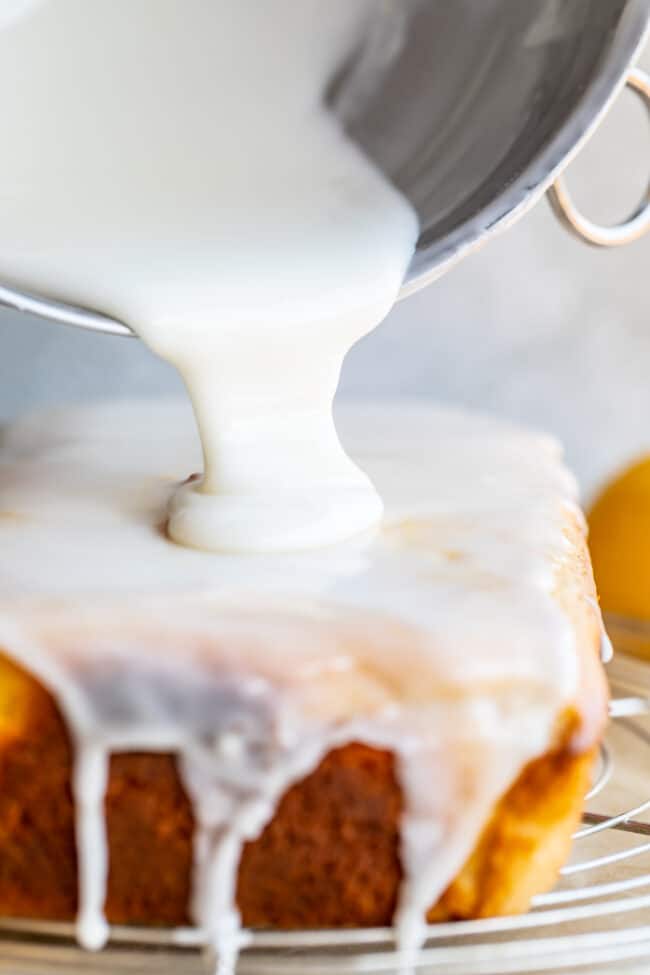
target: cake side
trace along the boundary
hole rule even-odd
[[[401,877],[399,832],[402,798],[392,754],[357,743],[332,751],[308,777],[287,792],[260,837],[245,846],[239,869],[237,899],[244,925],[254,927],[301,928],[389,925],[394,913]],[[53,700],[34,679],[3,657],[0,664],[3,708],[0,718],[0,910],[2,916],[73,921],[78,907],[71,749],[65,726]],[[429,913],[431,921],[525,911],[532,896],[552,886],[567,853],[588,785],[595,751],[576,753],[570,744],[576,719],[566,715],[559,745],[528,765],[496,806],[470,858]],[[110,866],[105,914],[113,924],[182,925],[190,923],[193,815],[172,755],[122,754],[112,756],[106,806]],[[21,711],[20,727],[9,727],[12,718],[4,690],[10,682],[14,690],[9,707]]]

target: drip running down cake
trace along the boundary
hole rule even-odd
[[[600,658],[602,631],[575,485],[553,440],[477,415],[420,407],[359,407],[339,413],[343,444],[380,490],[387,510],[381,526],[344,543],[300,553],[216,554],[172,545],[164,535],[169,499],[186,472],[200,469],[201,451],[188,405],[125,401],[25,417],[5,432],[0,454],[0,913],[16,917],[77,919],[79,939],[90,948],[104,943],[107,922],[173,926],[197,923],[224,957],[240,944],[240,926],[281,928],[395,925],[402,946],[417,945],[427,921],[523,912],[535,894],[552,887],[579,819],[607,709],[607,694]]]

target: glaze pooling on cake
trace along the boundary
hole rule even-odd
[[[289,555],[217,555],[172,545],[161,531],[170,494],[201,455],[189,408],[182,404],[112,404],[24,419],[7,431],[0,454],[0,645],[55,693],[71,731],[77,754],[76,796],[91,793],[78,810],[81,939],[95,947],[102,933],[102,763],[111,751],[176,750],[197,819],[194,914],[226,957],[237,947],[235,871],[241,844],[268,823],[284,790],[312,770],[332,747],[355,740],[394,750],[405,804],[402,831],[403,886],[396,918],[403,945],[416,945],[427,909],[463,865],[495,803],[528,762],[552,745],[558,719],[566,708],[577,708],[576,747],[588,748],[598,737],[606,690],[593,646],[578,646],[574,627],[554,597],[557,572],[571,551],[564,527],[577,495],[555,442],[485,418],[425,408],[364,408],[340,414],[343,442],[381,490],[387,510],[383,528],[334,547]],[[596,639],[600,620],[596,604],[590,606]]]

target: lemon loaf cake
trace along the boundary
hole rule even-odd
[[[387,507],[382,526],[345,542],[301,553],[236,555],[188,550],[169,541],[164,530],[168,499],[188,471],[201,469],[200,449],[189,408],[180,403],[124,402],[29,416],[6,430],[0,450],[0,910],[6,916],[76,920],[81,943],[101,947],[110,922],[200,926],[223,953],[238,945],[240,926],[287,928],[395,924],[402,945],[417,944],[425,922],[523,911],[533,895],[553,885],[580,814],[607,711],[607,692],[599,653],[602,631],[575,485],[553,440],[481,416],[423,407],[361,407],[339,414],[344,445],[377,485]]]

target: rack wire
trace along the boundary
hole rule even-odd
[[[573,855],[555,891],[535,897],[531,911],[523,916],[437,924],[428,927],[426,944],[409,967],[416,975],[489,975],[617,971],[648,973],[650,962],[650,667],[619,656],[610,667],[613,718],[581,825],[575,836]],[[8,921],[0,923],[0,975],[49,975],[59,972],[71,975],[141,975],[172,973],[176,975],[203,975],[208,970],[199,932],[193,929],[160,930],[114,927],[109,949],[96,955],[88,955],[75,946],[69,925]],[[390,929],[355,929],[333,931],[253,932],[238,964],[237,975],[381,975],[404,972]]]

